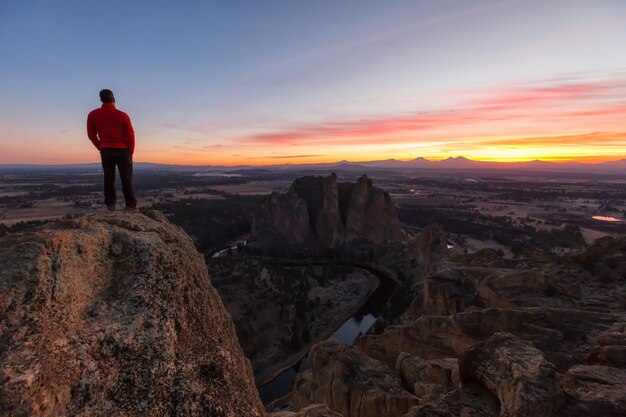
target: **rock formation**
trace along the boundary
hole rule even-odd
[[[251,242],[259,247],[268,248],[301,248],[312,247],[335,248],[354,240],[362,240],[376,244],[392,241],[403,241],[406,237],[400,226],[395,207],[388,193],[372,185],[372,181],[364,175],[355,184],[337,183],[337,177],[334,173],[327,177],[319,177],[309,176],[296,179],[286,194],[274,193],[262,202],[254,219],[251,232]]]
[[[613,367],[600,366],[574,365],[561,379],[560,384],[568,400],[568,404],[562,415],[567,416],[626,416],[626,370]]]
[[[393,417],[401,415],[418,403],[418,399],[402,388],[400,378],[390,369],[380,362],[368,357],[359,350],[331,340],[318,343],[310,350],[309,359],[312,369],[298,375],[292,389],[292,396],[295,408],[300,409],[310,404],[321,403],[345,417]]]
[[[448,358],[427,360],[417,357],[404,352],[399,355],[395,366],[395,370],[401,377],[405,387],[420,399],[420,403],[426,403],[442,396],[458,387],[460,383],[458,368],[458,360],[453,358]]]
[[[425,273],[431,273],[435,272],[435,267],[439,262],[448,258],[447,234],[441,225],[430,225],[422,230],[411,243],[414,256],[418,259]]]
[[[48,224],[32,232],[4,237],[0,241],[0,413],[4,416],[233,416],[265,416],[254,384],[250,366],[238,344],[233,325],[209,279],[205,265],[189,237],[157,212],[142,214],[106,213]]]
[[[563,394],[557,383],[554,365],[547,361],[541,351],[534,347],[530,342],[524,341],[508,333],[497,333],[485,340],[469,348],[460,359],[459,370],[463,386],[475,383],[483,386],[500,399],[500,417],[553,416],[563,403]]]
[[[342,415],[331,410],[325,405],[315,404],[304,408],[297,412],[285,411],[277,412],[270,414],[270,417],[342,417]]]
[[[441,262],[445,257],[435,257],[430,273],[424,279],[421,293],[412,304],[402,324],[387,327],[382,333],[360,336],[352,348],[320,347],[322,352],[312,370],[299,378],[301,385],[292,391],[300,408],[314,402],[324,402],[345,416],[353,415],[350,406],[366,390],[382,386],[377,383],[367,385],[353,375],[353,370],[368,369],[376,363],[377,375],[392,381],[395,373],[400,379],[400,386],[420,402],[406,412],[393,401],[386,415],[408,417],[459,416],[538,416],[577,417],[626,416],[626,237],[601,239],[582,254],[548,258],[510,260],[487,250]],[[427,250],[423,249],[419,258],[423,263]],[[428,233],[425,238],[440,233]]]

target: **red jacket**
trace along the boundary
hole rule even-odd
[[[117,110],[114,103],[104,103],[101,107],[90,112],[87,119],[87,130],[88,136],[91,141],[98,150],[109,148],[128,148],[132,154],[134,153],[135,143],[134,131],[129,116],[124,112]]]

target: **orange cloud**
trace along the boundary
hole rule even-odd
[[[472,95],[484,96],[485,91],[489,92],[489,97],[468,100],[448,109],[388,117],[322,122],[315,124],[294,125],[285,129],[250,135],[238,138],[238,143],[253,147],[275,146],[280,147],[290,146],[309,149],[323,147],[345,151],[346,147],[353,147],[357,153],[360,148],[370,147],[370,153],[379,152],[378,158],[390,156],[379,153],[402,145],[418,147],[424,146],[424,151],[441,156],[454,152],[466,155],[474,148],[484,149],[488,147],[499,148],[516,149],[525,157],[530,157],[534,148],[536,157],[550,153],[562,146],[576,147],[596,154],[604,149],[613,148],[609,153],[613,155],[616,151],[626,154],[624,134],[626,130],[626,101],[622,99],[626,90],[626,82],[619,80],[611,80],[532,86],[505,86],[497,90],[492,89],[474,91]]]

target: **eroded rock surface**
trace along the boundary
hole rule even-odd
[[[389,194],[373,185],[371,180],[365,176],[360,177],[355,184],[337,182],[337,177],[334,173],[328,177],[319,177],[309,176],[296,179],[286,194],[274,193],[262,203],[252,225],[251,242],[259,247],[269,249],[274,248],[293,249],[311,247],[336,248],[349,241],[357,239],[376,244],[392,241],[405,240],[406,236],[400,225],[394,205]]]
[[[342,417],[341,414],[335,412],[330,409],[325,405],[315,404],[302,409],[297,412],[288,411],[284,411],[272,413],[269,417]]]
[[[413,406],[418,404],[418,399],[403,388],[400,378],[384,364],[368,357],[358,349],[332,340],[317,343],[308,354],[312,369],[297,376],[292,389],[292,396],[295,408],[299,410],[311,404],[322,403],[345,417],[395,417],[405,413]]]
[[[617,314],[592,312],[568,309],[535,308],[521,309],[475,309],[447,316],[423,316],[409,324],[401,326],[390,326],[381,335],[369,335],[358,338],[356,342],[368,355],[391,365],[395,364],[398,356],[403,352],[429,359],[459,357],[471,346],[499,332],[509,332],[522,338],[533,342],[559,370],[565,370],[575,363],[583,362],[591,347],[590,342],[599,331],[608,327],[621,316]]]
[[[227,416],[232,417],[265,415],[254,385],[250,366],[238,344],[233,325],[209,279],[205,265],[189,237],[157,212],[142,214],[107,213],[49,224],[31,232],[3,237],[0,242],[0,414],[4,416]]]
[[[574,365],[561,380],[560,384],[567,397],[568,405],[561,415],[568,416],[616,416],[626,416],[626,370],[613,367],[600,366]]]
[[[421,403],[425,403],[433,400],[457,388],[460,384],[458,368],[458,360],[454,358],[450,358],[427,360],[403,352],[398,357],[395,367],[396,372],[399,374],[406,388],[419,398]]]
[[[556,381],[556,372],[553,364],[549,363],[541,352],[530,343],[507,333],[497,333],[482,342],[471,347],[464,353],[459,362],[459,371],[463,385],[480,384],[498,397],[501,407],[500,417],[552,416],[560,408],[564,401],[564,396]]]
[[[401,379],[403,388],[421,400],[404,416],[552,416],[563,417],[625,415],[624,368],[626,361],[625,266],[626,238],[609,238],[601,240],[582,254],[558,257],[514,260],[500,258],[494,251],[482,251],[473,255],[439,260],[424,281],[421,293],[407,312],[403,324],[387,327],[382,333],[360,336],[355,344],[367,356],[354,358],[359,362],[375,359],[387,364]],[[341,388],[347,397],[360,389],[348,379],[342,379],[349,386]],[[455,363],[459,357],[460,387]]]

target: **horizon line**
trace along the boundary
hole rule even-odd
[[[540,159],[540,158],[517,160],[470,159],[459,154],[459,156],[437,159],[429,159],[425,157],[419,157],[407,159],[399,159],[395,158],[362,160],[358,161],[341,160],[330,162],[310,162],[294,163],[258,164],[226,164],[222,165],[206,164],[188,164],[161,162],[141,161],[134,161],[135,164],[172,165],[172,166],[191,167],[262,167],[285,166],[314,165],[324,165],[357,164],[389,162],[394,162],[407,163],[419,160],[436,163],[452,160],[462,160],[470,162],[511,165],[525,163],[539,162],[559,165],[572,163],[591,166],[623,161],[626,161],[626,155],[614,159],[610,159],[599,161],[585,161],[581,159]],[[5,166],[74,166],[100,164],[100,160],[91,162],[47,163],[0,163],[0,167]]]

